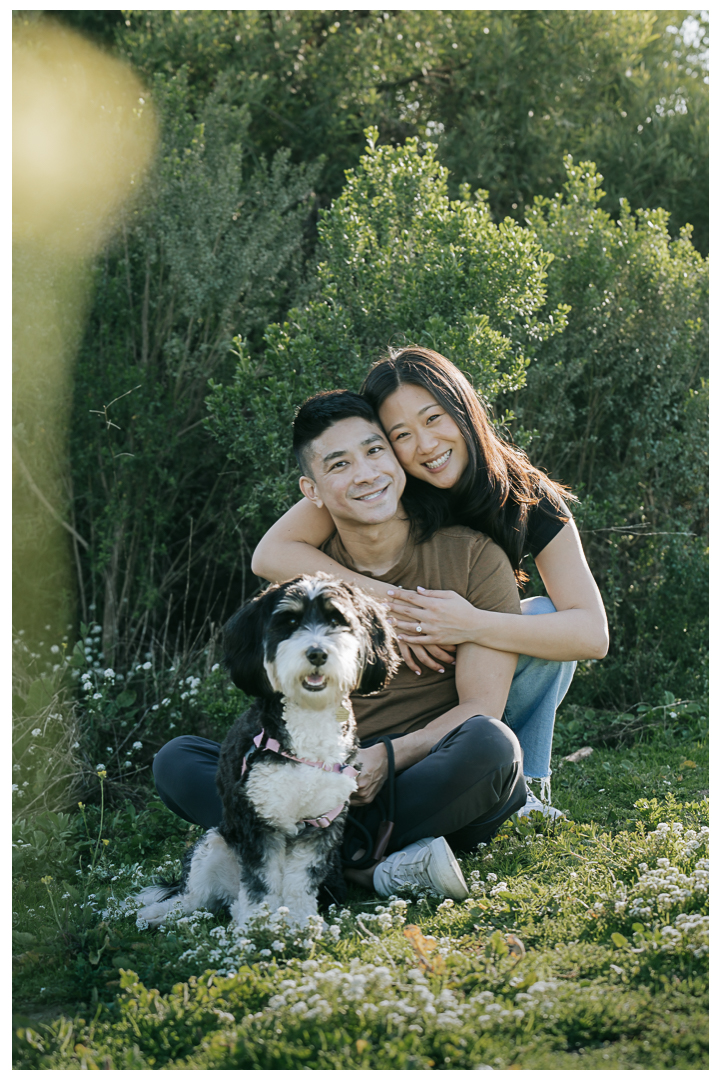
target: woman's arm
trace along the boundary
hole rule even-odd
[[[325,508],[318,508],[307,499],[302,499],[279,519],[262,538],[254,551],[251,564],[252,572],[271,581],[283,581],[302,573],[312,574],[321,571],[338,576],[362,588],[376,598],[387,601],[389,584],[357,573],[340,564],[318,549],[334,533],[334,525],[331,517]],[[439,646],[433,646],[431,654],[423,644],[410,648],[401,641],[400,650],[404,661],[417,675],[421,674],[420,664],[435,670],[443,670],[443,665],[454,662],[453,651],[447,652]]]
[[[324,507],[319,509],[307,499],[303,498],[281,517],[269,530],[260,541],[253,554],[251,566],[253,573],[272,581],[283,581],[302,573],[312,574],[321,571],[339,576],[356,584],[379,599],[385,599],[389,587],[386,583],[358,574],[340,564],[318,549],[336,530],[330,515]]]
[[[455,593],[435,591],[404,592],[393,601],[391,608],[400,639],[411,645],[447,644],[468,641],[494,649],[514,652],[550,660],[571,661],[605,657],[609,642],[606,616],[601,596],[588,566],[575,524],[571,519],[536,557],[536,566],[557,612],[532,617],[480,610]],[[413,632],[417,624],[423,625],[423,633],[419,635]]]

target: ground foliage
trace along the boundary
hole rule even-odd
[[[364,1068],[707,1068],[707,754],[706,725],[679,707],[673,724],[647,724],[643,740],[623,749],[600,749],[576,765],[555,758],[554,801],[568,810],[569,820],[553,824],[539,817],[507,822],[496,839],[461,860],[472,894],[463,904],[410,895],[380,901],[354,891],[348,904],[298,933],[280,912],[237,934],[224,917],[202,913],[172,921],[158,934],[137,927],[129,895],[155,873],[177,872],[182,852],[200,833],[151,800],[139,813],[129,801],[107,811],[94,806],[16,823],[14,855],[15,1068],[23,1068]],[[101,773],[95,787],[110,782]]]

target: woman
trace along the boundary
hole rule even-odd
[[[303,499],[271,528],[254,552],[252,568],[257,575],[278,581],[302,572],[337,572],[388,600],[405,661],[420,675],[417,660],[434,669],[453,660],[447,649],[469,640],[486,647],[520,654],[504,717],[523,746],[525,781],[540,779],[542,804],[531,791],[524,813],[537,808],[554,817],[559,813],[549,806],[550,758],[555,712],[570,683],[577,660],[604,657],[608,647],[607,623],[603,603],[586,561],[578,533],[564,499],[574,496],[531,465],[526,456],[496,435],[469,381],[450,361],[432,350],[413,347],[393,352],[373,366],[360,390],[377,412],[391,444],[409,479],[403,500],[420,541],[451,520],[487,534],[506,552],[520,584],[528,578],[520,566],[526,554],[531,553],[549,596],[522,600],[522,616],[479,610],[454,592],[399,591],[341,567],[318,549],[334,530],[329,514]]]

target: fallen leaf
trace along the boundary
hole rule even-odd
[[[573,763],[577,763],[593,754],[593,748],[587,746],[581,748],[562,759],[565,761]]]
[[[681,768],[695,768],[697,767],[695,762],[691,760],[686,759],[681,763]]]
[[[356,1039],[356,1050],[358,1054],[360,1054],[369,1047],[369,1043],[367,1040],[361,1039]]]
[[[403,933],[410,943],[415,954],[424,968],[434,973],[443,972],[445,967],[444,960],[440,955],[432,959],[430,955],[439,945],[434,938],[425,937],[418,926],[414,924],[409,924],[403,928]]]

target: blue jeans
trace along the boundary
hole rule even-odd
[[[523,751],[523,770],[526,778],[539,779],[549,787],[551,749],[556,711],[568,689],[576,668],[576,661],[561,662],[520,655],[509,693],[503,719],[516,735]],[[551,600],[543,595],[521,600],[522,615],[548,614],[556,610]]]

